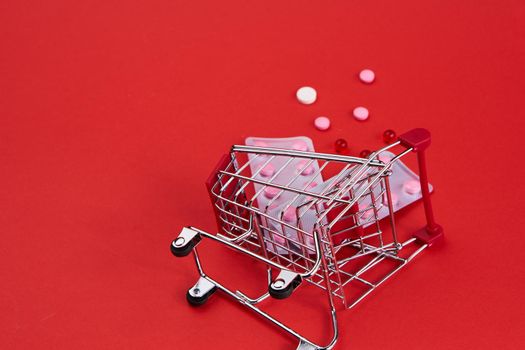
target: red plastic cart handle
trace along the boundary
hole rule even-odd
[[[426,164],[425,150],[431,145],[431,133],[426,129],[420,128],[416,128],[399,136],[399,140],[403,146],[414,149],[412,150],[417,153],[420,182],[422,195],[427,223],[427,226],[415,233],[414,236],[420,241],[430,246],[443,239],[443,228],[438,224],[435,221],[431,202]]]

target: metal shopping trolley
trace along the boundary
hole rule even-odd
[[[185,227],[171,245],[171,252],[179,258],[192,252],[200,277],[195,285],[187,291],[187,301],[193,305],[201,305],[218,289],[298,339],[298,349],[332,349],[338,340],[338,327],[335,306],[340,302],[346,308],[352,308],[371,292],[403,267],[422,251],[443,237],[443,230],[434,220],[431,204],[425,157],[425,150],[430,144],[430,133],[424,129],[414,129],[400,136],[397,141],[373,153],[367,158],[251,146],[233,146],[230,153],[221,160],[207,183],[220,231],[215,235],[191,226]],[[302,284],[320,288],[327,294],[332,319],[333,335],[327,345],[318,345],[264,311],[257,305],[271,298],[286,299]],[[231,290],[205,273],[196,245],[204,238],[217,242],[260,261],[267,266],[268,290],[253,298],[237,290]],[[406,240],[400,241],[395,222],[395,212],[389,180],[395,163],[411,152],[416,152],[419,169],[420,197],[423,201],[427,224]],[[299,161],[306,167],[317,161],[316,175],[334,174],[320,184],[299,182],[301,170],[294,176],[281,177],[292,167],[296,169]],[[269,163],[278,164],[271,176],[260,177],[260,169]],[[262,196],[271,189],[273,201],[262,201]],[[388,270],[378,268],[382,263],[389,261]],[[353,286],[358,286],[359,293],[347,291]],[[387,153],[392,156],[386,160],[381,156]],[[396,153],[390,153],[395,149],[402,149]]]

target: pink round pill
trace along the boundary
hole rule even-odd
[[[283,220],[287,222],[291,222],[296,221],[297,217],[296,212],[296,208],[292,206],[290,206],[284,211],[283,216]]]
[[[313,182],[307,185],[309,186],[306,187],[310,188],[313,188],[317,186],[317,183],[315,182]]]
[[[264,177],[271,177],[275,172],[275,167],[270,163],[268,164],[262,168],[259,174]]]
[[[294,150],[302,151],[306,151],[308,150],[308,146],[306,142],[302,141],[298,141],[293,143],[292,148]]]
[[[275,234],[273,234],[273,241],[278,244],[283,245],[285,244],[285,238],[279,235]]]
[[[296,166],[297,171],[301,173],[301,175],[308,176],[306,175],[311,175],[314,171],[315,170],[313,166],[311,165],[305,168],[305,166],[310,162],[306,160],[302,160],[298,162]]]
[[[421,189],[421,186],[419,181],[415,180],[412,180],[405,182],[403,185],[405,192],[412,195],[420,193]]]
[[[391,192],[392,205],[395,206],[398,204],[398,197],[396,193]],[[384,205],[388,205],[388,198],[386,194],[383,197],[383,203]]]
[[[313,246],[315,242],[314,243],[314,238],[312,237],[308,237],[310,236],[306,237],[305,241],[307,242],[305,242],[308,246],[312,247]]]
[[[359,106],[361,107],[356,107],[353,111],[353,115],[355,119],[362,121],[366,120],[369,116],[369,112],[367,108],[363,107]]]
[[[361,81],[368,84],[372,83],[375,79],[375,74],[372,70],[368,69],[364,69],[359,73],[359,77]]]
[[[272,199],[276,197],[280,191],[280,189],[273,187],[266,187],[264,190],[264,194],[266,198]]]
[[[320,116],[322,117],[318,117],[314,120],[314,124],[317,129],[323,131],[329,129],[330,125],[330,120],[328,117]]]
[[[273,203],[269,205],[267,209],[270,210],[272,210],[278,207],[279,206],[281,205],[277,202],[273,202]]]
[[[361,218],[364,220],[366,220],[371,217],[374,212],[373,209],[369,209],[367,210],[362,214]]]

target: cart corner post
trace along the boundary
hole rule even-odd
[[[415,128],[399,136],[399,140],[404,147],[411,148],[417,155],[421,190],[427,224],[425,227],[415,232],[414,237],[423,243],[430,246],[443,240],[443,229],[440,225],[436,223],[433,212],[430,195],[425,151],[431,145],[431,134],[427,129],[421,128]]]

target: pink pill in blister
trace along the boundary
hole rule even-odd
[[[315,168],[311,165],[310,165],[306,167],[306,165],[310,162],[306,160],[302,160],[298,162],[296,166],[297,171],[301,173],[301,175],[305,176],[310,175],[314,172]]]
[[[278,244],[283,245],[285,244],[285,238],[280,235],[275,234],[271,235],[273,236],[273,241]]]
[[[308,151],[308,146],[306,142],[302,141],[298,141],[293,143],[292,148],[293,150],[304,151]]]
[[[354,118],[361,121],[367,120],[369,116],[369,112],[367,108],[360,106],[355,108],[354,107],[353,114]]]
[[[368,84],[372,83],[375,79],[375,72],[369,69],[364,69],[359,73],[359,77],[361,81]]]
[[[272,210],[280,206],[280,204],[276,201],[274,202],[267,207],[267,210]]]
[[[288,206],[290,207],[286,208],[283,214],[283,220],[287,222],[291,222],[296,221],[297,217],[296,212],[296,208],[292,206]]]
[[[270,163],[268,164],[262,168],[259,174],[264,177],[272,177],[275,172],[275,167]]]
[[[264,194],[266,198],[272,199],[276,197],[280,191],[280,189],[273,187],[266,187],[264,190]]]
[[[367,220],[368,219],[372,216],[374,212],[373,209],[368,209],[370,210],[367,210],[363,213],[361,217],[363,220]]]
[[[314,244],[314,238],[312,237],[306,237],[305,242],[308,246],[313,246]]]
[[[408,181],[403,184],[403,188],[406,193],[413,195],[420,193],[421,189],[421,186],[419,181],[415,180],[411,180],[409,181]]]
[[[313,182],[309,184],[308,183],[307,188],[313,188],[317,186],[318,184],[315,182]]]
[[[314,125],[317,129],[322,131],[326,130],[330,128],[330,120],[328,117],[320,116],[322,117],[317,117],[314,121]]]
[[[391,156],[384,154],[383,154],[379,156],[379,160],[380,160],[385,163],[391,162],[389,161],[393,158]]]
[[[397,194],[396,194],[392,192],[391,193],[392,205],[395,206],[397,205],[399,200]],[[386,194],[383,197],[383,203],[384,205],[388,205],[388,198]]]

